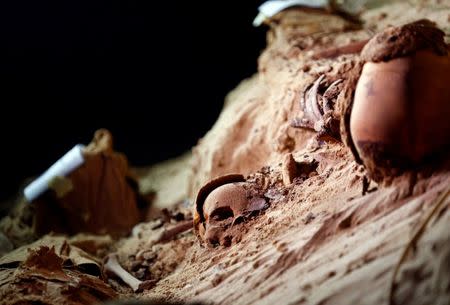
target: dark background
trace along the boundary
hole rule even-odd
[[[39,174],[77,143],[88,143],[96,129],[103,127],[110,129],[115,137],[115,147],[128,155],[131,164],[138,166],[147,165],[176,156],[191,148],[214,123],[222,107],[225,95],[243,79],[256,72],[256,60],[265,44],[265,28],[254,29],[251,24],[261,1],[192,1],[104,0],[26,1],[17,0],[0,3],[0,95],[1,107],[0,132],[1,146],[0,201],[15,195],[26,177]]]

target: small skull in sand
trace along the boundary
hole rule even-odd
[[[228,246],[241,240],[244,229],[241,226],[251,214],[267,207],[266,199],[261,195],[257,194],[250,183],[246,182],[242,175],[228,175],[217,178],[206,184],[199,192],[196,203],[196,214],[194,218],[194,227],[196,232],[200,239],[210,246],[218,246],[216,245]]]

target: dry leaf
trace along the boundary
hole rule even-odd
[[[116,292],[98,277],[83,273],[76,269],[69,269],[65,268],[66,257],[57,253],[58,251],[72,253],[70,246],[66,243],[50,246],[37,245],[35,244],[36,248],[20,248],[19,252],[13,251],[19,254],[21,259],[25,258],[17,268],[5,268],[0,270],[0,304],[66,304],[70,305],[95,304],[118,297]],[[14,260],[10,256],[9,261]]]

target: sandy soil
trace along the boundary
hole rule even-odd
[[[170,301],[197,301],[210,304],[450,304],[450,195],[450,164],[447,158],[434,167],[405,173],[387,184],[378,184],[368,181],[364,167],[356,163],[350,150],[337,139],[318,137],[315,131],[292,127],[292,122],[301,115],[299,104],[301,94],[321,75],[325,75],[328,84],[337,79],[345,79],[358,60],[359,53],[339,54],[335,47],[367,40],[375,33],[389,25],[400,25],[426,17],[450,34],[450,7],[439,1],[425,1],[414,7],[408,2],[393,3],[363,14],[364,26],[359,29],[346,21],[293,10],[280,15],[268,32],[268,45],[260,57],[258,73],[230,93],[218,121],[193,150],[192,154],[149,170],[138,170],[141,191],[155,193],[158,207],[170,207],[155,219],[135,227],[130,237],[114,241],[107,241],[97,244],[87,237],[90,242],[67,241],[73,249],[79,248],[89,253],[92,265],[99,266],[107,253],[117,253],[120,264],[137,279],[151,283],[145,290],[135,293],[115,277],[102,277],[122,298],[159,299]],[[229,228],[230,234],[238,237],[227,247],[209,245],[191,226],[196,195],[201,187],[211,179],[229,173],[244,174],[246,182],[259,184],[266,204]],[[4,283],[25,264],[26,255],[14,264],[0,261],[0,295],[22,294]],[[103,286],[95,286],[106,298],[115,295]],[[30,240],[22,236],[15,246]],[[313,163],[314,167],[307,170],[301,165]],[[64,260],[71,255],[56,251]],[[75,262],[76,272],[84,270]],[[291,154],[297,169],[292,170]],[[312,23],[305,24],[305,17]]]

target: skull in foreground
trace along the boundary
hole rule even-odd
[[[194,228],[199,238],[205,242],[210,246],[222,245],[223,246],[229,246],[234,242],[240,241],[242,234],[242,228],[240,226],[244,221],[252,212],[264,209],[267,205],[265,199],[256,192],[251,183],[245,182],[244,178],[240,175],[229,175],[220,177],[206,184],[200,191],[197,197],[196,208],[196,215],[194,219]]]

